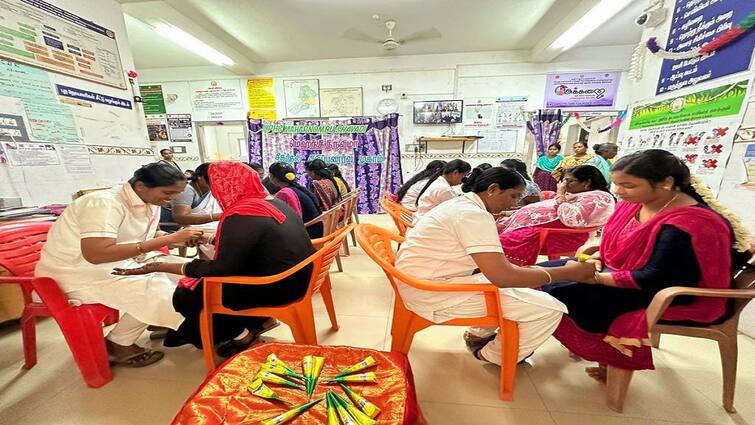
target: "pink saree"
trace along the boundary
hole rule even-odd
[[[696,286],[704,288],[729,288],[731,281],[731,252],[732,241],[729,227],[725,220],[713,211],[697,207],[681,207],[666,211],[641,224],[634,218],[642,205],[620,202],[611,218],[605,226],[601,246],[601,257],[606,267],[611,270],[617,286],[630,289],[639,287],[632,277],[631,272],[642,268],[649,260],[652,254],[656,238],[663,225],[671,225],[690,235],[692,244],[702,277]],[[554,334],[570,351],[586,359],[626,369],[637,370],[654,368],[650,346],[646,310],[642,309],[620,315],[614,320],[606,334],[590,333],[580,328],[566,314]],[[726,299],[698,297],[690,304],[670,306],[663,315],[663,321],[692,321],[708,323],[720,318],[725,312]]]
[[[499,238],[505,254],[512,263],[522,266],[534,265],[540,252],[539,239],[543,228],[559,229],[574,228],[585,228],[601,226],[607,222],[614,209],[614,199],[609,193],[601,191],[589,191],[576,194],[568,194],[566,201],[559,203],[554,199],[545,200],[522,207],[507,219],[502,220],[499,224]],[[587,233],[549,235],[543,249],[544,253],[558,253],[574,251],[586,242],[589,237]]]

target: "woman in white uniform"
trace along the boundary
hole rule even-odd
[[[456,159],[447,163],[444,167],[429,178],[428,182],[420,192],[417,197],[417,209],[415,215],[415,222],[429,211],[443,202],[454,198],[458,195],[452,186],[457,186],[461,184],[464,178],[471,171],[471,165],[463,160]]]
[[[113,276],[113,268],[133,268],[149,262],[162,254],[156,251],[165,246],[196,240],[202,235],[201,231],[188,228],[169,235],[155,237],[159,216],[159,206],[165,205],[182,192],[186,185],[186,178],[176,167],[154,162],[137,170],[128,182],[110,189],[91,193],[79,198],[69,205],[51,229],[34,274],[53,278],[69,298],[87,304],[99,303],[118,310],[123,316],[106,337],[106,345],[112,362],[129,367],[139,367],[154,363],[163,357],[163,353],[139,347],[135,342],[148,326],[152,325],[176,329],[184,319],[173,307],[172,300],[177,281],[166,274],[155,274],[147,276]]]
[[[519,361],[528,356],[552,334],[566,309],[562,303],[544,292],[532,289],[548,283],[578,277],[586,280],[594,275],[595,269],[589,264],[573,262],[558,268],[525,268],[512,265],[505,257],[498,238],[494,216],[515,204],[524,188],[523,178],[516,172],[502,167],[495,167],[482,171],[477,167],[463,184],[464,195],[443,203],[430,211],[409,231],[397,254],[396,268],[414,278],[442,283],[492,283],[500,288],[501,305],[504,318],[518,322],[520,335]],[[399,290],[407,308],[431,322],[440,323],[457,318],[485,316],[487,310],[482,293],[444,293],[424,291],[399,282]],[[500,365],[500,343],[494,328],[470,328],[464,338],[477,358]]]
[[[397,198],[396,201],[398,202],[404,207],[412,211],[416,211],[417,207],[418,196],[421,190],[425,187],[428,182],[430,177],[434,176],[438,172],[446,165],[446,162],[441,160],[434,160],[427,164],[425,169],[413,176],[400,187],[396,194]]]

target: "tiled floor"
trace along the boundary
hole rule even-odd
[[[604,406],[604,387],[586,376],[582,370],[588,363],[572,361],[553,338],[532,357],[531,364],[519,366],[514,402],[502,402],[497,397],[498,367],[481,364],[465,351],[461,339],[463,328],[432,327],[416,335],[410,356],[423,413],[431,425],[454,424],[549,424],[650,425],[690,423],[721,424],[755,424],[755,341],[741,335],[739,348],[740,358],[736,402],[739,413],[730,416],[720,407],[721,379],[717,348],[712,342],[664,336],[660,351],[655,352],[657,370],[635,373],[623,414],[616,414]],[[73,424],[79,425],[168,424],[185,399],[204,378],[205,372],[200,350],[184,347],[166,350],[166,358],[156,365],[141,369],[114,368],[114,380],[101,389],[89,389],[83,383],[55,322],[46,319],[38,325],[38,364],[30,371],[21,370],[23,356],[20,333],[16,327],[0,331],[0,424],[16,425]],[[315,310],[321,343],[383,349],[391,347],[389,331],[392,301],[392,292],[381,271],[357,247],[344,262],[344,273],[332,273],[340,331],[331,333],[325,309],[317,299]],[[269,334],[268,338],[292,341],[288,327],[282,326]],[[363,218],[393,228],[384,215]]]

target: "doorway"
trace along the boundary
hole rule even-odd
[[[232,160],[245,162],[249,162],[249,155],[247,126],[245,121],[225,121],[223,122],[199,122],[196,124],[201,158],[202,162],[206,162],[224,160]]]

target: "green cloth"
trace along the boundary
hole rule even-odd
[[[611,172],[610,174],[611,165],[606,159],[599,155],[597,155],[585,163],[585,165],[590,165],[594,166],[599,169],[605,178],[607,183],[610,185],[611,181]]]
[[[564,158],[562,155],[558,154],[552,159],[548,158],[547,155],[543,155],[539,158],[537,162],[536,167],[546,171],[552,173],[554,170]]]

